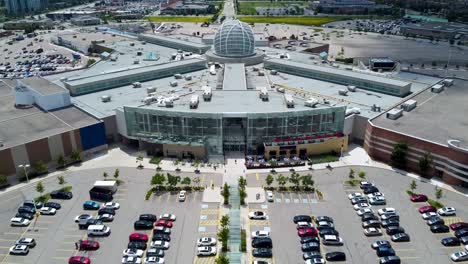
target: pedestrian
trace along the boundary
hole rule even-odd
[[[235,164],[237,164],[237,160],[235,160]]]
[[[75,242],[75,246],[78,251],[78,242]]]

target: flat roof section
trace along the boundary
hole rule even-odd
[[[223,89],[224,90],[247,90],[246,75],[244,64],[240,63],[230,63],[224,65]]]
[[[452,139],[456,139],[468,144],[468,124],[466,115],[468,112],[468,81],[455,79],[453,85],[449,87],[445,87],[445,90],[438,94],[430,92],[430,88],[410,99],[417,101],[417,107],[409,112],[403,112],[403,116],[395,120],[387,119],[385,114],[380,115],[370,121],[376,126],[415,137],[447,146],[447,140]]]
[[[140,34],[139,37],[140,40],[148,40],[153,39],[157,41],[160,41],[171,42],[178,45],[185,46],[190,46],[203,50],[209,49],[211,47],[207,45],[197,42],[181,39],[168,37],[160,35],[144,34]]]
[[[67,91],[66,89],[41,77],[35,76],[33,77],[26,78],[19,80],[19,81],[24,84],[31,87],[36,91],[43,95],[47,95]]]

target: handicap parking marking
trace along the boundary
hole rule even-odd
[[[198,231],[201,232],[206,232],[206,227],[202,226],[199,226]]]
[[[206,215],[213,215],[218,214],[218,209],[204,209],[200,211],[201,214]]]
[[[209,208],[208,204],[202,204],[201,207],[203,209],[208,209]]]
[[[266,204],[262,204],[261,207],[261,209],[267,210],[268,209],[268,205]]]
[[[205,226],[216,226],[218,223],[218,219],[209,219],[207,220],[201,220],[199,224]]]
[[[285,201],[285,203],[290,203],[290,199],[288,198],[286,198]]]
[[[282,199],[280,198],[276,198],[276,203],[281,203],[282,201]]]
[[[296,198],[293,200],[295,204],[299,203],[299,199]]]
[[[207,215],[200,215],[200,220],[205,220],[209,217]]]

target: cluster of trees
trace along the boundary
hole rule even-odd
[[[192,181],[199,187],[200,182],[200,178],[196,177],[192,179],[188,177],[181,178],[180,176],[167,173],[166,176],[162,173],[157,173],[152,177],[151,181],[151,185],[155,186],[156,190],[165,190],[163,189],[175,190],[177,185],[180,183],[186,187],[191,187],[188,185],[191,185]]]
[[[70,155],[69,159],[67,159],[64,155],[60,154],[57,158],[57,163],[59,166],[59,168],[65,167],[65,166],[76,163],[81,161],[81,153],[77,150],[73,150]]]
[[[228,241],[230,232],[229,225],[230,219],[228,215],[223,215],[220,222],[221,228],[218,233],[218,240],[221,242],[222,246],[221,248],[222,252],[227,252],[228,250]]]
[[[393,165],[398,168],[405,169],[407,164],[407,158],[408,146],[406,142],[402,141],[394,145],[393,150],[391,156],[391,160]],[[420,157],[418,161],[419,173],[424,177],[430,177],[429,173],[430,173],[432,168],[433,162],[433,158],[430,153],[426,152],[423,156]]]
[[[229,195],[230,197],[229,185],[226,183],[224,183],[224,185],[221,191],[221,195],[223,196],[224,204],[224,205],[228,205],[229,203]]]
[[[245,199],[247,196],[246,188],[247,184],[246,178],[245,178],[241,176],[238,181],[239,194],[240,198],[240,203],[241,205],[245,205]]]
[[[306,191],[314,191],[314,187],[313,189],[315,183],[311,174],[301,175],[299,173],[293,172],[290,177],[287,177],[281,174],[279,174],[275,179],[272,174],[267,175],[266,179],[267,189],[273,189],[271,186],[275,180],[280,187],[280,190],[286,190],[285,186],[288,182],[292,184],[292,188],[297,191],[301,190],[302,189]]]

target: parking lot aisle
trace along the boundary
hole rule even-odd
[[[219,204],[215,203],[203,203],[200,207],[200,213],[198,225],[198,233],[196,239],[203,237],[212,237],[217,238],[217,234],[220,218],[220,211]],[[195,254],[193,261],[194,264],[214,264],[217,256],[208,256],[200,257]],[[196,250],[196,241],[195,243],[195,252]]]
[[[267,216],[267,220],[258,220],[248,219],[248,227],[246,231],[247,233],[247,238],[251,238],[247,242],[247,249],[250,260],[249,263],[253,263],[253,261],[261,261],[259,260],[267,261],[271,263],[275,263],[275,255],[271,258],[258,258],[253,256],[252,253],[253,248],[251,246],[252,240],[251,233],[257,231],[267,231],[271,232],[271,225],[270,220],[271,216],[269,212],[269,208],[268,204],[249,204],[249,208],[248,212],[260,211],[264,212]],[[272,247],[275,247],[274,242]]]

